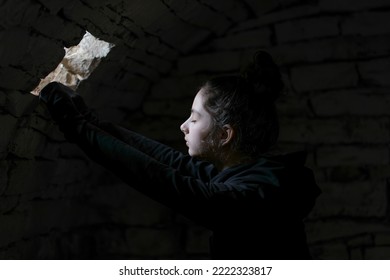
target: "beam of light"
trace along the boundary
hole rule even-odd
[[[69,48],[65,48],[65,55],[62,61],[54,70],[41,80],[39,84],[31,93],[34,95],[38,96],[41,89],[51,82],[59,82],[75,90],[81,82],[89,77],[99,64],[102,58],[106,57],[110,51],[115,45],[96,38],[87,31],[77,46],[73,46]]]

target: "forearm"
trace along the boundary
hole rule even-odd
[[[80,95],[69,88],[59,83],[54,82],[47,85],[40,93],[40,98],[47,106],[54,120],[62,126],[65,127],[69,121],[72,122],[72,119],[84,120],[119,140],[149,156],[159,162],[169,166],[178,170],[182,173],[204,180],[209,180],[215,171],[212,165],[204,162],[200,162],[195,160],[191,157],[164,145],[119,126],[105,121],[101,121],[88,107],[84,102]],[[74,135],[70,134],[67,137],[73,140]]]
[[[163,144],[146,137],[127,129],[107,121],[100,121],[95,124],[100,128],[118,139],[131,146],[161,163],[169,166],[178,170],[183,174],[206,180],[209,180],[213,173],[216,172],[215,168],[210,164],[198,161],[189,156],[182,153]]]
[[[141,135],[137,133],[107,121],[101,121],[96,125],[100,128],[123,142],[150,156],[151,157],[164,164],[174,167],[176,167],[178,162],[181,158],[186,156],[181,153],[163,144]]]
[[[181,174],[178,170],[160,162],[133,147],[93,124],[83,119],[79,119],[62,127],[61,128],[67,138],[79,145],[91,158],[112,171],[128,184],[145,194],[167,205],[173,207],[177,200],[184,201],[207,200],[210,196],[209,189],[205,183],[193,177]]]

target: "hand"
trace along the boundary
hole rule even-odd
[[[45,103],[52,117],[56,122],[61,123],[67,120],[76,118],[82,116],[89,116],[92,120],[93,116],[88,108],[84,102],[81,96],[68,87],[60,83],[56,82],[50,83],[42,89],[39,95],[40,100]]]

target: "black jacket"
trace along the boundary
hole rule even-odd
[[[197,160],[161,144],[130,131],[107,122],[92,123],[80,119],[74,129],[65,130],[67,136],[80,145],[89,156],[116,174],[131,186],[152,198],[174,209],[213,231],[210,245],[212,257],[219,259],[303,259],[311,258],[307,249],[304,228],[302,220],[310,211],[319,192],[311,171],[304,167],[304,155],[298,153],[279,157],[261,158],[255,163],[235,166],[218,173],[214,166],[206,162]]]
[[[68,139],[76,143],[93,159],[112,171],[128,184],[146,195],[179,212],[211,230],[213,235],[210,241],[211,255],[213,259],[309,259],[310,255],[307,248],[303,220],[312,208],[319,191],[314,179],[312,171],[304,166],[305,154],[299,153],[276,157],[261,157],[254,163],[235,166],[218,172],[212,164],[192,158],[162,144],[111,123],[89,119],[76,113],[60,120],[60,127]]]

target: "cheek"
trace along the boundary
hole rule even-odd
[[[210,133],[210,129],[206,128],[208,129],[202,128],[198,128],[198,129],[193,130],[194,134],[193,136],[195,141],[195,139],[199,142],[204,142],[208,137]]]
[[[189,138],[190,142],[189,149],[190,150],[190,154],[200,156],[204,154],[209,150],[210,146],[209,140],[209,136],[210,130],[206,130],[202,129],[204,130],[192,131],[194,133]]]

